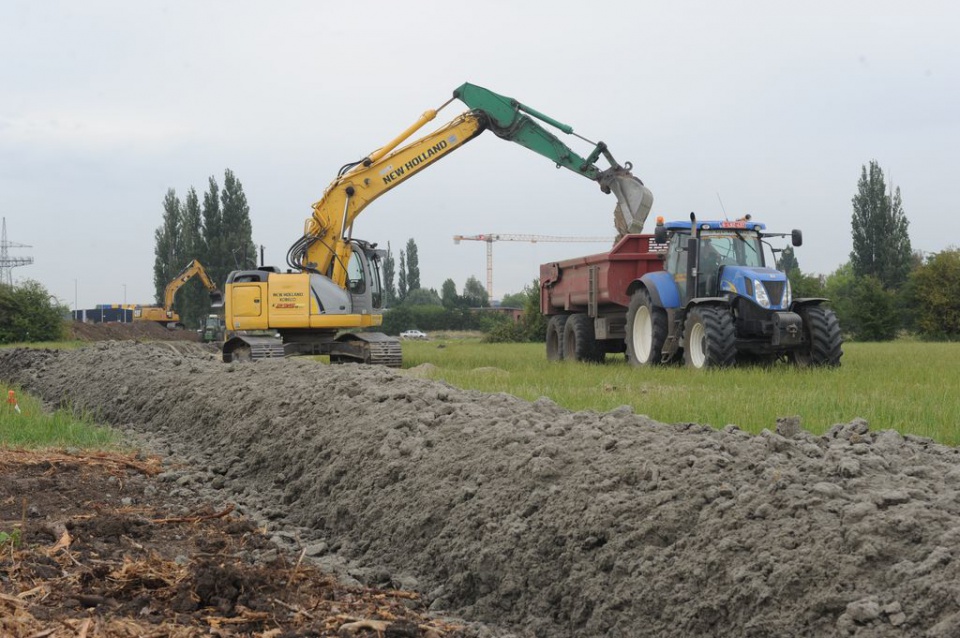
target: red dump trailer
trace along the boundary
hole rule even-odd
[[[626,350],[626,316],[632,295],[643,275],[664,269],[664,255],[668,246],[656,242],[653,234],[624,235],[609,252],[544,264],[540,268],[540,311],[549,318],[546,340],[547,354],[549,360],[569,359],[581,361],[602,361],[607,353],[620,353]]]

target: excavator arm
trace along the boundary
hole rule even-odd
[[[198,276],[210,295],[211,303],[212,307],[217,308],[223,306],[223,298],[222,294],[214,283],[207,274],[201,263],[196,260],[192,260],[182,271],[169,282],[165,289],[165,295],[164,308],[168,317],[172,315],[175,296],[178,290],[191,279],[195,276]]]
[[[287,263],[291,268],[328,275],[340,288],[345,287],[347,265],[351,255],[352,226],[356,218],[373,200],[433,164],[489,128],[500,138],[517,143],[552,160],[557,166],[566,168],[598,183],[604,193],[614,192],[618,201],[615,217],[616,226],[639,232],[652,204],[652,193],[630,172],[631,164],[619,165],[602,142],[594,144],[593,150],[586,158],[578,155],[558,138],[536,122],[535,118],[567,134],[574,134],[572,128],[512,99],[468,83],[456,89],[452,98],[437,109],[428,110],[411,126],[385,146],[359,161],[346,165],[313,206],[313,215],[306,221],[304,235],[288,250]],[[470,109],[437,130],[398,149],[397,147],[438,114],[437,113],[455,99],[463,101]],[[609,168],[602,170],[595,164],[602,155],[609,164]]]

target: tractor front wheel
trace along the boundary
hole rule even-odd
[[[626,352],[629,363],[636,366],[657,365],[662,364],[662,349],[667,337],[668,329],[668,322],[666,312],[661,308],[654,305],[648,292],[644,289],[640,289],[633,293],[627,312],[626,323]]]
[[[831,309],[817,305],[800,307],[797,311],[802,320],[804,341],[800,349],[794,352],[792,357],[795,364],[802,367],[839,367],[842,354],[842,337],[839,323],[835,314]]]
[[[736,359],[736,336],[732,315],[727,309],[719,306],[697,306],[690,310],[685,323],[684,333],[685,337],[684,354],[686,365],[699,369],[732,366]]]

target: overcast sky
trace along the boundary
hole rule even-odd
[[[518,99],[610,147],[654,192],[654,218],[720,217],[750,214],[773,230],[803,229],[805,242],[796,252],[804,272],[829,273],[849,257],[851,204],[862,166],[875,159],[901,193],[914,248],[929,252],[960,244],[960,200],[953,191],[960,169],[960,8],[949,2],[718,2],[426,1],[392,2],[86,1],[4,0],[0,5],[0,202],[9,240],[31,248],[10,248],[9,255],[33,257],[34,264],[14,269],[14,280],[36,279],[68,306],[153,301],[154,238],[167,189],[204,191],[211,175],[222,185],[225,168],[237,174],[250,203],[254,243],[264,246],[267,264],[282,266],[288,246],[301,235],[304,220],[340,167],[387,143],[429,108],[437,108],[465,80]],[[354,235],[392,246],[395,255],[411,236],[418,245],[423,285],[438,289],[447,277],[462,285],[472,275],[486,281],[486,246],[479,242],[453,243],[454,234],[503,233],[613,237],[613,199],[591,182],[489,132],[376,201],[358,218]],[[598,244],[494,243],[494,297],[517,291],[537,277],[539,263],[603,250]],[[436,123],[448,122],[466,108],[456,101],[440,113]],[[563,139],[580,153],[591,147],[572,137]]]

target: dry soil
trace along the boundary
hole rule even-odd
[[[506,395],[465,391],[399,371],[361,366],[329,366],[298,358],[227,366],[202,345],[101,342],[73,352],[14,350],[0,352],[0,376],[58,405],[91,412],[126,432],[141,448],[178,462],[156,478],[171,497],[204,499],[216,512],[231,506],[266,530],[280,549],[339,576],[340,582],[421,592],[432,613],[480,622],[468,630],[491,636],[939,636],[960,636],[960,570],[954,556],[960,539],[960,457],[955,449],[891,431],[873,432],[863,420],[839,425],[816,437],[788,420],[756,437],[729,426],[721,432],[698,424],[659,424],[625,407],[604,413],[566,411],[545,398],[531,403]]]

